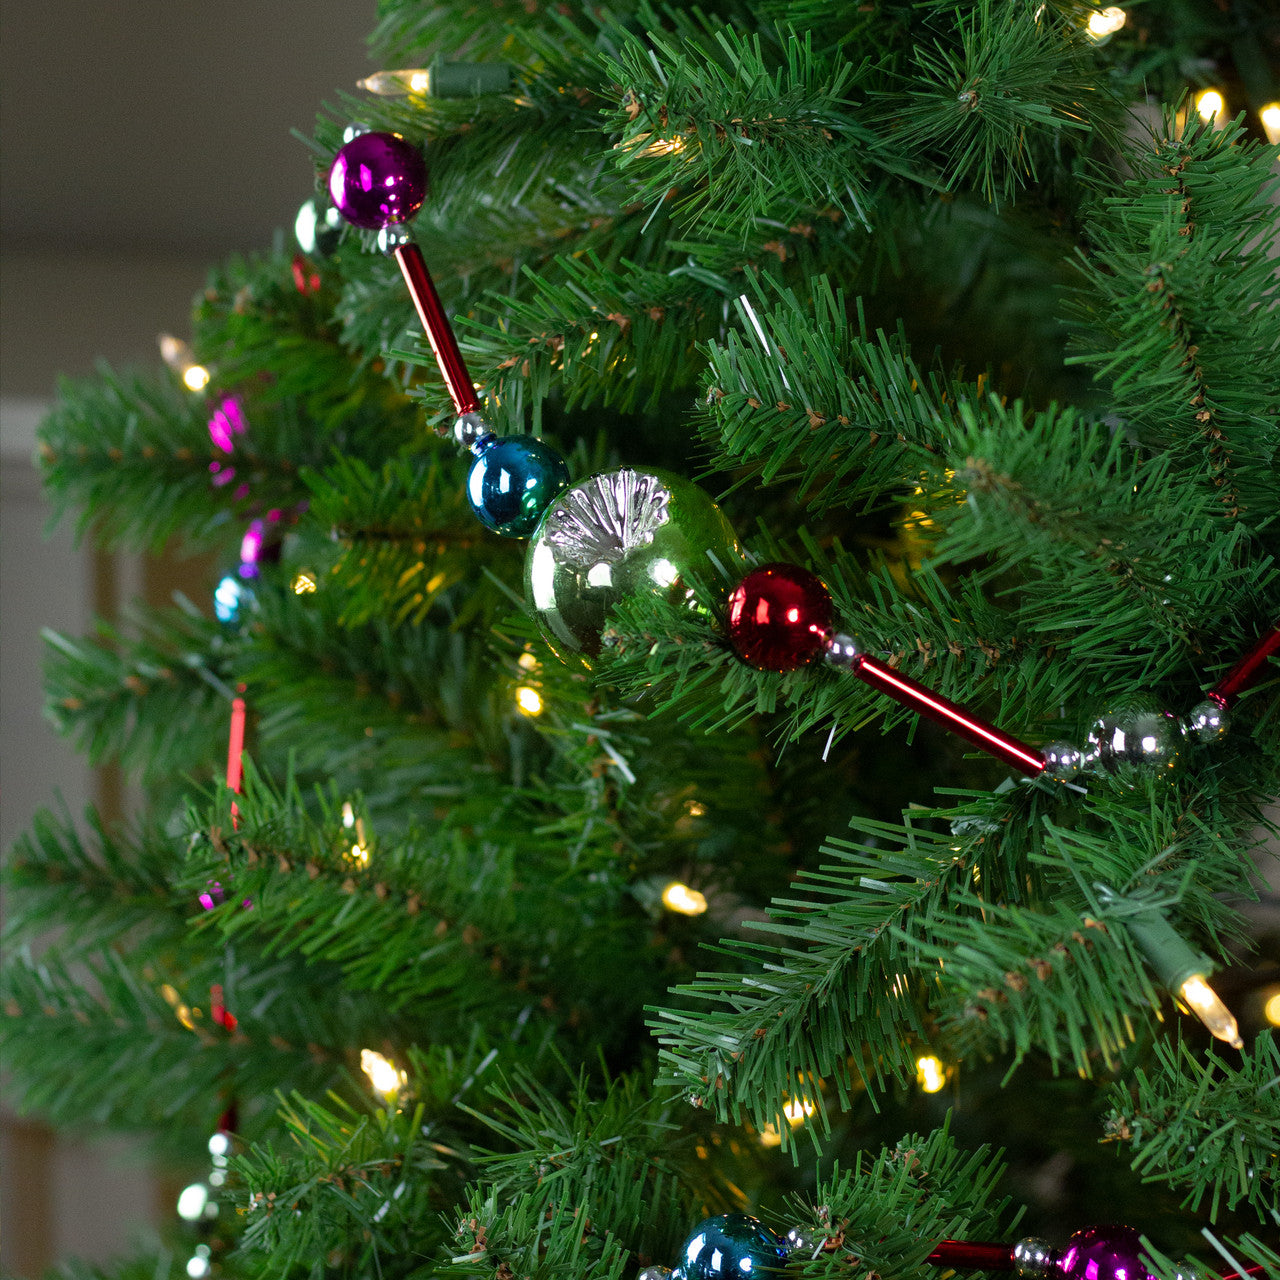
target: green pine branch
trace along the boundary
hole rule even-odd
[[[441,1213],[455,1202],[472,1167],[467,1143],[442,1119],[448,1109],[432,1104],[373,1107],[366,1102],[358,1107],[331,1093],[323,1104],[296,1093],[280,1103],[279,1124],[292,1143],[280,1148],[258,1143],[232,1160],[232,1193],[245,1223],[235,1256],[256,1275],[321,1275],[327,1266],[360,1272],[393,1265],[406,1254],[424,1255],[443,1235]],[[415,1080],[430,1072],[436,1084],[444,1078],[461,1085],[463,1063],[446,1054],[434,1052],[414,1058]]]
[[[228,710],[233,691],[228,682],[236,644],[180,594],[170,609],[151,609],[135,603],[125,614],[126,630],[100,621],[93,636],[79,641],[48,631],[44,631],[46,715],[62,733],[70,737],[93,765],[115,760],[150,782],[205,768],[216,755],[216,743],[225,735]]]
[[[1221,1204],[1233,1209],[1243,1202],[1263,1214],[1280,1212],[1280,1190],[1274,1153],[1280,1133],[1280,1050],[1273,1034],[1267,1030],[1231,1058],[1181,1039],[1157,1044],[1151,1066],[1136,1068],[1130,1081],[1118,1081],[1111,1090],[1111,1109],[1105,1123],[1108,1135],[1132,1145],[1132,1167],[1148,1181],[1163,1182],[1185,1190],[1184,1206],[1196,1211],[1208,1200],[1211,1218],[1217,1218]]]
[[[920,163],[933,160],[947,189],[976,189],[991,204],[1009,203],[1023,189],[1042,181],[1041,170],[1061,166],[1063,150],[1086,149],[1091,131],[1110,136],[1107,117],[1115,108],[1089,65],[1088,43],[1078,22],[1059,20],[1054,12],[1031,2],[1004,3],[981,0],[973,6],[936,6],[934,16],[924,20],[929,39],[921,32],[912,51],[913,65],[891,94],[885,111]]]
[[[931,1272],[925,1260],[942,1239],[1010,1239],[1016,1232],[1017,1215],[1010,1215],[1008,1197],[997,1194],[1004,1171],[1002,1153],[983,1146],[968,1152],[960,1149],[950,1134],[950,1113],[941,1127],[926,1135],[909,1134],[875,1156],[860,1153],[851,1169],[837,1168],[810,1193],[790,1199],[800,1232],[811,1242],[788,1259],[788,1269],[805,1278],[832,1277],[867,1271],[892,1280],[910,1280]]]
[[[696,41],[653,31],[629,38],[605,64],[610,77],[621,89],[611,123],[621,137],[614,160],[619,171],[630,178],[647,209],[658,206],[676,189],[676,212],[682,223],[719,222],[730,208],[738,225],[766,217],[792,223],[800,212],[830,207],[867,225],[874,215],[873,168],[897,170],[892,150],[862,121],[850,96],[867,68],[815,53],[812,40],[781,29],[764,35],[739,33],[731,25]]]
[[[1238,121],[1218,130],[1195,121],[1181,128],[1171,109],[1150,141],[1125,151],[1133,173],[1116,192],[1098,189],[1087,226],[1092,250],[1082,261],[1085,280],[1071,301],[1080,355],[1106,389],[1114,412],[1149,448],[1162,450],[1186,477],[1193,477],[1214,499],[1218,517],[1257,529],[1273,516],[1279,497],[1274,459],[1280,438],[1273,371],[1280,354],[1280,312],[1272,251],[1280,229],[1273,150],[1244,140]]]
[[[490,1088],[490,1101],[471,1114],[503,1142],[479,1155],[481,1180],[498,1203],[522,1202],[535,1212],[540,1203],[546,1216],[573,1205],[586,1223],[585,1231],[599,1234],[601,1222],[638,1257],[657,1261],[673,1256],[699,1203],[731,1206],[732,1191],[706,1158],[696,1157],[694,1136],[681,1127],[686,1114],[671,1094],[654,1094],[634,1075],[603,1080],[603,1089],[580,1071],[564,1097],[562,1081],[554,1089],[524,1074]]]
[[[59,382],[57,403],[39,429],[42,472],[58,516],[79,507],[78,536],[92,529],[95,542],[108,547],[156,551],[177,538],[189,549],[201,549],[224,541],[232,491],[211,486],[209,465],[225,457],[210,441],[205,403],[182,387],[176,378],[118,374],[102,364],[93,380]],[[286,495],[293,480],[284,465],[271,478]]]
[[[182,856],[173,839],[152,827],[134,831],[109,830],[96,810],[87,810],[88,838],[82,836],[65,808],[58,814],[45,809],[36,814],[31,830],[18,838],[7,855],[2,876],[8,896],[10,918],[5,931],[6,947],[37,943],[53,925],[63,926],[57,945],[65,957],[83,949],[87,953],[128,938],[137,946],[140,935],[167,934],[170,941],[181,929],[182,912],[173,901],[169,881]]]

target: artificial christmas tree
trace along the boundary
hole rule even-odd
[[[316,126],[316,188],[298,225],[303,244],[213,271],[178,376],[115,375],[67,387],[43,434],[49,487],[113,544],[152,549],[177,538],[223,557],[226,575],[123,633],[51,641],[50,711],[98,759],[117,758],[146,782],[151,805],[129,832],[48,816],[11,853],[6,1057],[30,1104],[60,1123],[146,1130],[175,1157],[212,1159],[179,1208],[204,1234],[136,1273],[518,1276],[923,1275],[991,1268],[1044,1276],[1172,1275],[1188,1254],[1222,1273],[1275,1269],[1280,1057],[1259,1011],[1273,944],[1244,925],[1280,744],[1273,666],[1279,615],[1275,148],[1180,101],[1187,59],[1239,74],[1239,97],[1263,105],[1276,30],[1262,10],[1146,5],[1125,26],[1079,3],[941,3],[426,7],[388,0],[373,40],[385,73]],[[1127,113],[1148,88],[1171,101],[1141,126]],[[53,921],[66,926],[55,948],[15,955]]]

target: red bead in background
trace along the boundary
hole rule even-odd
[[[292,275],[297,291],[305,295],[319,292],[321,285],[321,278],[311,262],[303,255],[294,253],[292,260]]]
[[[780,673],[806,665],[825,650],[832,623],[832,601],[824,584],[814,575],[798,565],[771,562],[749,573],[728,598],[727,635],[737,654],[751,666]]]

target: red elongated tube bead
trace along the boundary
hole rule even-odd
[[[1225,710],[1264,672],[1270,657],[1280,651],[1280,621],[1269,632],[1263,635],[1256,645],[1247,652],[1205,696]]]
[[[925,1260],[930,1264],[964,1270],[975,1269],[994,1271],[1012,1271],[1015,1265],[1012,1247],[1004,1244],[943,1240]]]
[[[920,683],[867,655],[858,655],[849,666],[850,671],[861,680],[920,714],[931,719],[1026,774],[1036,777],[1045,767],[1045,761],[1039,752]]]
[[[400,267],[416,310],[428,339],[457,414],[461,416],[478,410],[479,402],[450,322],[418,246],[410,242],[397,245],[393,252]]]

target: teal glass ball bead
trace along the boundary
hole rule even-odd
[[[568,487],[570,479],[567,463],[557,451],[536,438],[521,436],[500,437],[489,435],[481,438],[475,446],[478,454],[469,472],[466,488],[468,499],[475,515],[486,527],[503,536],[526,537],[532,533],[555,498]]]
[[[784,1271],[788,1254],[783,1240],[756,1218],[741,1212],[707,1218],[697,1226],[682,1247],[674,1275],[685,1280],[751,1280],[755,1277],[777,1277]]]
[[[659,469],[622,468],[590,477],[570,487],[553,502],[529,544],[525,570],[525,590],[546,640],[562,660],[576,659],[587,666],[600,653],[610,611],[623,601],[656,593],[673,603],[696,604],[691,578],[713,584],[741,569],[741,553],[731,526],[714,502],[696,484]]]

